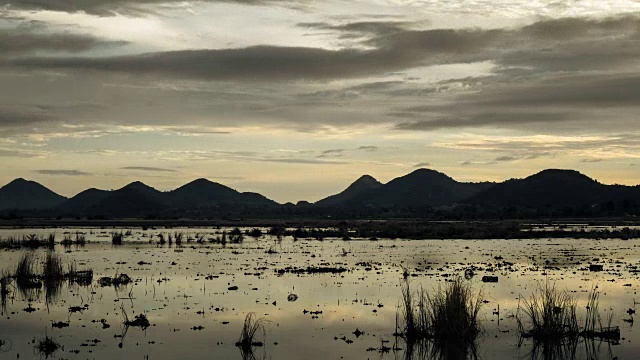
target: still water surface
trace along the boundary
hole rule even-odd
[[[589,290],[596,286],[600,292],[600,308],[605,316],[613,312],[613,324],[620,327],[622,339],[618,342],[580,343],[570,351],[572,359],[635,359],[640,357],[640,338],[634,328],[629,309],[635,309],[640,282],[636,270],[640,262],[639,241],[550,239],[528,240],[355,240],[327,239],[322,241],[264,236],[257,239],[245,236],[242,244],[212,244],[207,241],[219,237],[224,229],[196,228],[133,230],[117,248],[111,245],[110,229],[69,229],[1,229],[0,238],[30,233],[45,234],[56,232],[58,242],[66,232],[85,234],[88,242],[86,246],[54,247],[66,265],[74,262],[79,270],[92,269],[95,275],[90,285],[62,283],[60,289],[22,291],[12,282],[0,320],[0,358],[43,358],[34,348],[34,342],[48,335],[63,347],[49,357],[63,359],[188,359],[194,358],[248,359],[403,359],[408,357],[401,340],[395,347],[404,349],[382,353],[372,350],[384,344],[393,348],[397,306],[400,302],[404,268],[408,270],[412,288],[436,289],[452,278],[464,276],[465,269],[475,266],[475,276],[469,280],[475,291],[482,291],[486,300],[480,315],[484,331],[478,342],[477,355],[483,359],[544,359],[545,355],[526,339],[520,344],[514,317],[521,297],[528,297],[544,281],[554,282],[558,288],[570,290],[578,302],[578,317],[583,316]],[[251,312],[267,321],[266,343],[251,354],[243,353],[235,346],[246,315]],[[0,250],[0,270],[14,271],[19,258],[27,251],[34,251],[42,263],[48,250]],[[170,234],[176,231],[186,233],[182,246],[158,246],[158,233]],[[134,283],[124,286],[100,286],[97,279],[122,273],[132,278]],[[151,324],[147,329],[123,326],[124,311],[131,320],[138,314],[146,314]],[[282,271],[307,267],[344,268],[346,272],[313,274]],[[482,283],[482,275],[498,275],[499,283]],[[590,263],[604,264],[604,272],[589,272]],[[196,234],[205,235],[203,244],[185,241],[189,237],[196,238]],[[429,358],[429,354],[414,354],[412,358]],[[51,325],[68,322],[68,327],[58,328]],[[356,337],[355,330],[365,333]]]

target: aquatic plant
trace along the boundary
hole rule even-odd
[[[443,287],[439,287],[433,294],[421,289],[415,292],[410,289],[409,281],[405,281],[402,286],[402,303],[400,309],[401,328],[399,334],[409,340],[435,339],[446,342],[456,339],[468,342],[474,341],[481,332],[481,327],[478,320],[478,315],[482,305],[482,291],[475,295],[472,291],[471,285],[458,278],[448,283]]]
[[[68,271],[66,276],[70,283],[75,283],[81,286],[88,286],[92,284],[93,278],[93,269],[82,270],[78,270],[75,260],[68,265]]]
[[[246,315],[239,340],[234,344],[239,348],[250,351],[251,347],[260,347],[264,345],[263,341],[266,339],[266,327],[267,321],[262,318],[257,318],[256,313],[251,312]],[[263,340],[258,342],[259,337]]]
[[[403,338],[406,343],[406,358],[465,359],[471,354],[475,359],[477,339],[482,331],[478,317],[483,301],[482,292],[474,293],[469,283],[465,283],[458,277],[430,293],[421,287],[418,291],[412,291],[408,279],[402,283],[402,300],[396,315],[396,330],[394,336]]]
[[[620,328],[611,326],[612,319],[612,313],[610,313],[607,326],[603,326],[601,317],[598,309],[599,303],[599,294],[594,287],[589,296],[586,308],[587,310],[584,324],[581,328],[575,311],[577,307],[575,297],[566,290],[558,290],[555,285],[546,282],[544,286],[539,286],[529,299],[522,300],[518,307],[516,318],[520,335],[524,338],[531,338],[535,341],[550,342],[559,342],[580,337],[587,338],[599,338],[605,340],[620,340]],[[525,321],[528,326],[525,327]]]
[[[112,232],[111,234],[112,240],[112,244],[115,245],[122,245],[123,243],[124,234],[121,232]]]
[[[36,257],[33,252],[25,252],[19,260],[14,273],[14,276],[17,282],[27,282],[32,280],[37,277],[35,271]]]
[[[46,336],[43,338],[38,340],[35,346],[36,350],[43,356],[48,357],[58,350],[61,345],[52,338]]]
[[[146,315],[144,314],[139,314],[135,316],[133,320],[130,320],[123,305],[121,305],[122,314],[123,318],[123,323],[125,327],[138,327],[142,329],[142,330],[146,330],[150,325],[150,323]]]
[[[6,303],[7,297],[10,293],[9,287],[10,281],[10,277],[8,272],[4,270],[3,269],[0,273],[0,310],[3,315],[6,311]],[[2,346],[1,344],[0,347]]]
[[[174,234],[175,244],[179,246],[182,245],[183,240],[184,236],[184,233],[180,232],[175,232]]]
[[[58,254],[49,251],[46,255],[44,264],[43,265],[43,273],[42,278],[46,281],[50,281],[61,280],[64,276],[62,260]]]
[[[46,303],[48,304],[54,301],[62,288],[64,276],[62,261],[59,255],[52,252],[48,252],[45,259],[43,266],[42,280],[44,281]]]

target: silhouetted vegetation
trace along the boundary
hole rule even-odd
[[[589,294],[584,325],[580,326],[576,313],[577,307],[575,297],[566,290],[559,290],[553,285],[547,282],[544,286],[539,288],[528,300],[524,299],[518,309],[517,320],[519,332],[523,338],[531,338],[537,342],[554,342],[573,341],[572,339],[580,337],[587,338],[594,338],[616,341],[620,339],[620,328],[611,326],[612,314],[611,312],[606,326],[602,323],[602,319],[598,309],[598,303],[599,294],[595,289]]]
[[[408,349],[409,358],[413,357],[414,351],[423,351],[428,348],[435,358],[450,359],[465,359],[470,352],[475,358],[476,341],[481,332],[481,328],[478,317],[483,298],[481,293],[473,294],[470,283],[464,283],[462,279],[458,278],[430,293],[423,289],[413,292],[407,280],[402,287],[402,301],[397,315],[396,334],[404,338]]]
[[[41,356],[47,357],[47,358],[57,351],[61,345],[52,338],[45,336],[44,338],[40,339],[36,342],[35,349],[39,352]]]

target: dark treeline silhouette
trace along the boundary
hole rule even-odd
[[[640,186],[606,185],[573,170],[546,170],[523,179],[513,179],[498,183],[485,182],[475,183],[459,182],[442,173],[427,169],[419,169],[384,184],[367,175],[362,176],[342,192],[313,203],[305,202],[280,204],[257,193],[239,192],[226,186],[204,179],[198,179],[172,191],[161,192],[140,182],[134,182],[120,189],[111,191],[88,189],[71,198],[65,198],[35,182],[18,179],[0,188],[0,216],[6,219],[33,218],[57,218],[108,219],[136,218],[145,219],[232,219],[253,218],[257,219],[296,218],[329,219],[388,219],[413,218],[445,220],[518,219],[551,218],[634,217],[640,215]]]

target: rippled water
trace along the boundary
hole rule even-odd
[[[582,342],[569,352],[577,359],[635,359],[640,351],[639,339],[627,310],[635,309],[639,282],[635,271],[640,262],[639,241],[550,239],[532,240],[422,240],[353,240],[327,239],[323,241],[263,236],[258,239],[245,236],[243,244],[184,243],[180,246],[157,245],[158,234],[180,231],[187,235],[206,234],[205,239],[217,238],[224,229],[181,229],[133,230],[120,247],[111,246],[110,229],[1,229],[0,238],[30,233],[47,234],[55,231],[59,241],[65,232],[85,233],[89,244],[82,247],[57,245],[54,250],[66,265],[75,262],[79,270],[92,269],[95,277],[89,286],[61,282],[58,288],[21,291],[12,280],[0,320],[0,358],[40,358],[33,342],[48,336],[62,346],[50,358],[81,359],[145,358],[154,359],[196,358],[255,359],[401,359],[407,357],[405,344],[399,341],[395,347],[402,349],[383,353],[368,350],[380,348],[382,339],[393,348],[397,306],[400,301],[404,267],[409,270],[411,287],[434,289],[475,265],[476,275],[470,281],[476,291],[482,291],[486,300],[480,315],[484,332],[478,341],[477,352],[481,359],[544,358],[544,353],[533,351],[531,340],[525,339],[520,345],[514,316],[521,297],[528,297],[544,281],[555,282],[558,288],[571,290],[578,302],[578,317],[583,316],[588,293],[596,285],[601,292],[600,307],[604,315],[613,312],[613,325],[620,326],[622,339],[614,344],[607,342]],[[245,317],[251,311],[268,322],[265,346],[255,348],[253,353],[242,353],[236,346]],[[20,257],[29,250],[0,250],[0,268],[13,272]],[[129,275],[135,282],[125,286],[99,286],[97,279],[121,273]],[[123,326],[123,310],[131,320],[137,314],[146,314],[151,325],[146,329]],[[309,268],[346,268],[346,272],[314,274],[282,272],[286,268]],[[482,275],[498,275],[497,284],[481,282]],[[589,263],[604,264],[604,272],[589,272]],[[41,263],[48,249],[33,250]],[[69,323],[68,327],[58,328],[51,326],[57,322]],[[430,358],[428,352],[413,358]],[[356,329],[365,333],[356,337]]]

